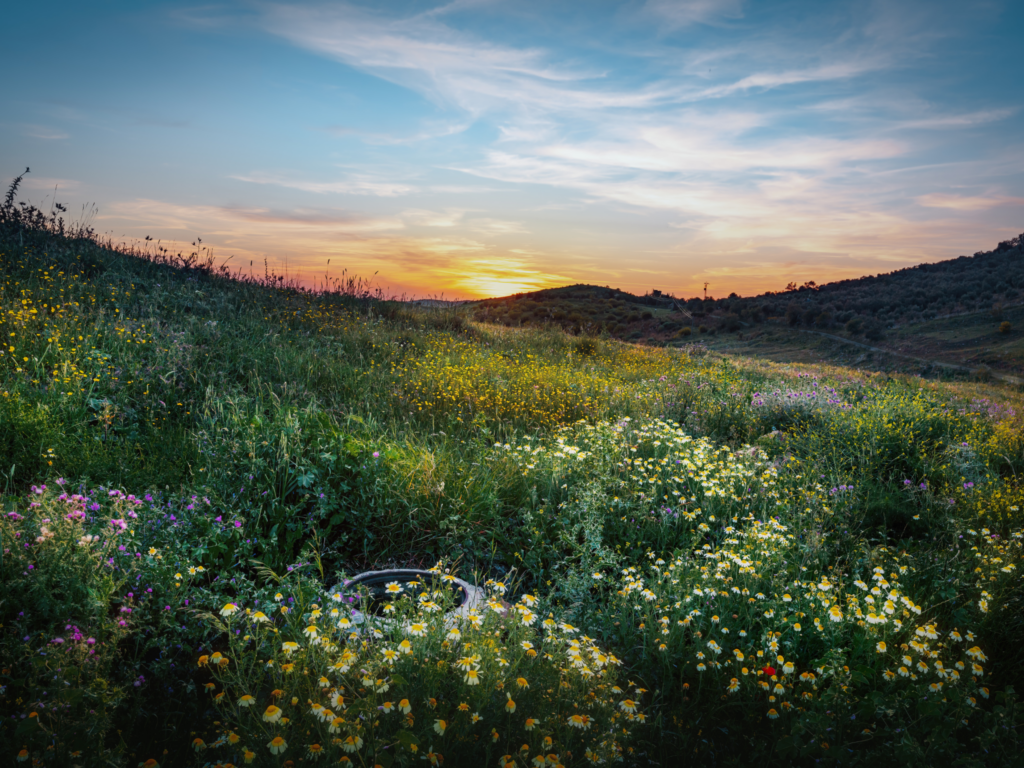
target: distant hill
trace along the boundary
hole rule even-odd
[[[880,342],[889,331],[907,325],[965,313],[988,311],[995,329],[1002,325],[1004,308],[1024,301],[1024,234],[1000,243],[994,250],[940,262],[925,264],[888,273],[817,285],[813,281],[800,286],[791,283],[785,291],[771,292],[752,297],[680,298],[655,290],[641,297],[612,287],[573,285],[471,303],[473,319],[513,326],[553,325],[575,334],[606,335],[630,341],[661,344],[712,334],[734,332],[764,324],[777,324],[816,329]]]

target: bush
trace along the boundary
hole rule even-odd
[[[999,333],[1004,334],[1009,334],[1012,329],[1011,323],[1008,321],[1002,321],[999,326]]]
[[[865,332],[865,337],[870,340],[875,341],[879,341],[885,339],[885,334],[880,324],[873,324],[867,328]]]

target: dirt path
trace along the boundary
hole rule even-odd
[[[923,358],[873,346],[823,332],[799,329],[792,329],[804,333],[817,335],[872,351],[912,360],[931,365],[970,372],[975,369],[967,366]],[[991,375],[995,378],[1011,384],[1018,385],[1024,384],[1024,380],[1018,377],[990,370]]]

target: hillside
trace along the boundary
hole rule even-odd
[[[1019,393],[982,382],[936,382],[817,364],[782,364],[721,355],[694,343],[681,349],[466,321],[460,308],[383,301],[355,280],[321,291],[303,290],[269,273],[256,280],[217,269],[206,255],[115,249],[90,232],[13,203],[13,190],[0,210],[0,634],[0,753],[9,764],[93,768],[236,765],[501,766],[679,765],[682,754],[694,765],[1018,765],[1024,717],[1016,691],[1024,685],[1024,401]],[[358,572],[397,567],[425,569],[389,575],[371,588],[350,581]],[[665,307],[609,296],[648,323]],[[480,588],[472,604],[456,577]]]
[[[878,275],[817,286],[811,283],[785,291],[748,297],[678,299],[655,290],[641,297],[608,287],[577,285],[475,302],[471,314],[478,321],[525,327],[555,326],[574,334],[604,335],[631,342],[657,345],[678,344],[699,340],[716,347],[749,350],[776,360],[793,359],[803,347],[820,345],[809,331],[895,352],[897,357],[919,359],[905,369],[918,371],[930,362],[950,364],[943,370],[992,371],[1013,375],[1024,373],[1024,321],[1021,311],[1024,288],[1024,235],[999,244],[992,251]],[[864,355],[827,352],[827,359],[849,362]],[[932,364],[931,370],[942,370],[944,366]],[[752,339],[770,343],[750,344]]]

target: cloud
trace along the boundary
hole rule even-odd
[[[743,0],[648,0],[642,9],[645,13],[655,16],[660,23],[671,29],[702,23],[719,23],[724,20],[742,18]]]
[[[414,187],[404,184],[360,178],[356,178],[333,182],[322,182],[282,178],[264,174],[257,173],[246,175],[233,175],[229,178],[256,184],[272,185],[319,194],[334,194],[367,195],[385,197],[395,197],[409,194],[415,191]]]
[[[1006,205],[1024,206],[1024,198],[1003,196],[963,196],[938,193],[932,193],[916,197],[917,203],[923,207],[948,209],[960,211],[980,211]]]
[[[270,232],[328,230],[334,233],[365,233],[404,229],[401,219],[385,217],[371,217],[335,210],[294,209],[289,211],[277,211],[260,207],[193,205],[183,205],[144,198],[118,202],[108,206],[108,210],[97,217],[100,221],[130,221],[133,225],[191,232],[208,232],[212,234],[237,233],[239,223],[245,223],[247,235],[265,234]]]
[[[63,140],[69,138],[69,134],[60,130],[38,125],[30,125],[25,127],[24,132],[24,136],[45,140]]]
[[[65,192],[76,191],[81,187],[81,183],[76,180],[59,178],[41,177],[30,175],[26,175],[21,184],[21,188],[27,190],[40,190],[52,193],[56,187],[58,194]]]
[[[461,223],[466,211],[459,209],[447,209],[441,212],[417,209],[410,209],[402,212],[402,218],[410,224],[419,226],[447,228],[454,227]]]
[[[927,129],[936,130],[966,128],[978,126],[1006,119],[1017,113],[1020,109],[1010,108],[978,111],[967,113],[934,116],[900,122],[893,126],[894,129]]]
[[[662,102],[671,96],[672,89],[661,85],[624,89],[610,88],[604,81],[605,71],[585,66],[551,65],[549,53],[539,48],[516,47],[486,40],[440,22],[435,15],[424,14],[407,18],[392,18],[343,3],[319,7],[265,6],[261,22],[266,32],[283,37],[298,46],[316,52],[418,92],[439,103],[451,105],[474,117],[496,110],[521,113],[640,108]]]

